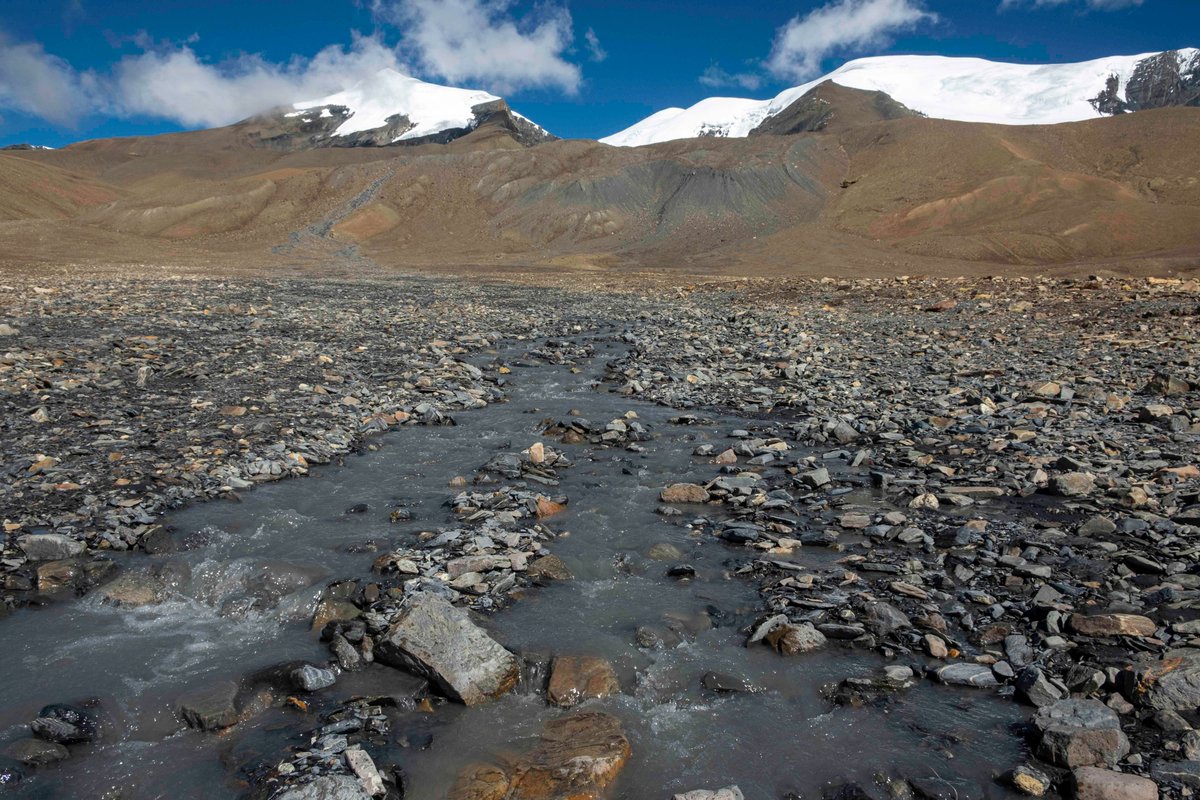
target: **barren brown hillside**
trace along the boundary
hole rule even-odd
[[[82,143],[59,151],[18,151],[0,155],[0,257],[8,264],[151,262],[208,269],[274,267],[323,268],[337,257],[370,268],[535,267],[561,269],[635,268],[747,274],[992,271],[1032,268],[1191,268],[1200,263],[1200,109],[1169,109],[1053,127],[1006,127],[913,118],[880,119],[877,99],[844,89],[828,93],[836,123],[817,133],[678,141],[631,150],[585,141],[558,141],[522,148],[503,130],[488,125],[450,144],[387,148],[319,148],[290,153],[256,146],[244,125],[219,130]]]

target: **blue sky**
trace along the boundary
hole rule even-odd
[[[562,137],[597,137],[615,132],[666,106],[685,106],[710,95],[767,97],[854,57],[891,53],[966,55],[1030,63],[1071,61],[1200,45],[1200,1],[1188,0],[771,0],[742,4],[708,0],[539,0],[66,0],[5,0],[0,5],[0,144],[27,142],[57,146],[88,138],[155,133],[225,123],[249,115],[247,109],[331,93],[339,82],[382,65],[399,67],[434,82],[488,89],[506,97],[515,108]]]

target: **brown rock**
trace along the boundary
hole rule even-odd
[[[564,505],[554,502],[543,496],[537,497],[537,507],[536,514],[539,519],[553,516],[562,512],[567,508]]]
[[[714,458],[712,463],[723,465],[731,465],[737,463],[737,454],[731,449],[726,449],[719,454]]]
[[[571,571],[559,557],[551,554],[537,559],[528,565],[527,575],[536,582],[542,582],[558,580],[569,580],[573,578]]]
[[[1091,474],[1083,472],[1069,472],[1054,477],[1053,486],[1056,494],[1066,497],[1072,497],[1088,495],[1095,489],[1095,479]]]
[[[765,638],[766,642],[780,653],[789,656],[816,650],[824,646],[827,642],[826,637],[810,623],[806,622],[801,624],[783,624],[773,629]]]
[[[941,637],[931,634],[926,634],[924,638],[926,649],[930,656],[940,659],[944,659],[948,657],[949,653],[945,642]]]
[[[618,693],[620,689],[619,682],[612,666],[607,660],[592,656],[559,656],[553,660],[547,695],[548,699],[552,704],[562,707],[571,707],[588,699],[599,698]]]
[[[321,631],[329,621],[342,621],[354,619],[359,616],[360,610],[350,602],[331,598],[324,598],[318,604],[313,617],[311,629],[315,631]]]
[[[450,790],[448,796],[451,800],[506,800],[510,786],[509,775],[502,769],[492,764],[476,764],[470,766],[460,773]]]
[[[575,713],[546,723],[539,744],[530,752],[493,765],[473,765],[462,772],[448,795],[448,800],[598,800],[620,772],[631,754],[630,745],[617,719],[605,712]]]
[[[661,500],[666,503],[703,503],[709,501],[709,493],[704,487],[695,484],[677,483],[663,489],[660,494]]]
[[[1158,788],[1156,783],[1150,779],[1095,767],[1081,767],[1074,770],[1071,783],[1072,793],[1075,800],[1158,800]]]
[[[1073,614],[1070,620],[1070,625],[1073,631],[1084,636],[1099,637],[1124,636],[1151,637],[1156,634],[1156,624],[1150,619],[1144,616],[1129,614],[1115,614],[1089,615]]]
[[[63,588],[74,584],[81,576],[80,564],[73,560],[62,560],[43,563],[37,567],[37,587],[45,592]]]
[[[165,587],[162,581],[151,576],[132,573],[125,573],[106,585],[100,590],[99,595],[104,602],[123,607],[134,608],[157,604],[163,601]]]

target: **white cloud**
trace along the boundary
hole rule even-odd
[[[711,88],[738,87],[750,91],[755,91],[763,84],[763,78],[759,74],[751,72],[732,73],[715,64],[708,66],[697,80],[703,85]]]
[[[592,28],[588,28],[584,36],[591,60],[598,63],[604,61],[608,55],[601,45],[599,38]]]
[[[919,0],[834,0],[802,16],[795,17],[779,30],[766,66],[774,75],[791,80],[804,80],[820,73],[822,62],[826,57],[845,50],[885,46],[891,34],[912,28],[923,22],[936,20],[937,16],[923,8]]]
[[[219,65],[204,63],[188,45],[152,50],[123,59],[115,65],[99,110],[118,116],[152,116],[174,120],[189,126],[219,126],[241,120],[272,107],[332,94],[385,68],[407,71],[393,50],[374,37],[356,36],[351,47],[329,46],[310,59],[295,58],[284,64],[271,63],[256,55],[247,55]]]
[[[35,43],[13,43],[0,37],[0,108],[14,109],[69,128],[95,113],[115,117],[145,116],[171,120],[187,126],[217,126],[229,124],[276,106],[331,94],[386,67],[406,71],[395,52],[376,38],[355,36],[350,47],[329,46],[310,58],[295,57],[284,64],[271,63],[256,55],[247,55],[219,64],[205,63],[190,46],[195,37],[182,44],[157,44],[143,33],[133,39],[145,52],[120,59],[108,73],[81,72]]]
[[[103,71],[80,71],[34,42],[12,42],[0,30],[0,111],[13,110],[36,116],[60,126],[73,127],[86,117],[98,114],[115,117],[147,116],[174,121],[186,126],[216,126],[230,124],[276,106],[327,96],[385,68],[460,85],[488,88],[503,93],[529,87],[551,88],[574,94],[582,80],[580,67],[566,59],[575,46],[572,21],[565,7],[542,4],[523,17],[515,17],[511,0],[372,0],[380,21],[397,26],[401,46],[391,48],[380,35],[367,37],[354,34],[351,46],[331,45],[310,58],[295,56],[285,62],[273,62],[253,53],[216,63],[208,62],[195,50],[196,36],[182,42],[158,42],[146,33],[112,38],[114,47],[135,47],[141,52],[125,56]],[[582,40],[592,61],[607,57],[594,31],[588,29]],[[78,0],[70,8],[84,8]]]
[[[1089,10],[1095,10],[1108,11],[1139,6],[1143,4],[1146,0],[1002,0],[1001,5],[1002,10],[1016,7],[1029,6],[1036,8],[1070,5],[1079,5]]]
[[[66,61],[48,53],[38,43],[13,43],[0,31],[0,108],[12,109],[36,116],[59,125],[70,126],[90,109],[89,77],[76,72]]]
[[[574,40],[572,19],[565,7],[544,4],[520,19],[512,15],[512,0],[377,0],[375,10],[381,18],[397,26],[401,32],[401,47],[423,73],[458,84],[475,84],[502,94],[529,87],[552,88],[573,94],[578,90],[582,77],[580,68],[565,57]]]

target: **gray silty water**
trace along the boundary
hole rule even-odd
[[[247,788],[240,769],[256,762],[274,763],[307,725],[295,709],[275,709],[219,737],[178,729],[174,704],[182,692],[296,658],[324,662],[328,653],[308,627],[314,602],[328,580],[369,576],[374,555],[361,546],[411,541],[418,531],[452,525],[450,478],[470,474],[502,449],[520,450],[539,439],[547,419],[563,419],[572,410],[597,423],[634,411],[654,435],[643,452],[561,445],[575,464],[560,473],[568,511],[548,521],[555,530],[570,532],[549,545],[572,569],[575,580],[529,591],[483,623],[501,643],[537,661],[556,654],[599,655],[615,663],[624,693],[589,704],[621,718],[634,753],[611,794],[615,798],[667,797],[673,791],[738,784],[750,799],[819,792],[847,780],[869,783],[877,773],[946,780],[948,796],[971,797],[1005,792],[991,778],[1019,761],[1021,744],[1008,728],[1022,716],[1013,703],[976,691],[923,685],[882,707],[840,708],[823,699],[820,688],[844,677],[876,673],[884,662],[875,655],[839,647],[786,659],[765,647],[743,648],[744,629],[760,615],[756,586],[731,574],[754,554],[691,531],[684,517],[659,516],[657,494],[665,484],[714,478],[718,467],[691,454],[697,443],[723,444],[747,419],[710,415],[702,425],[672,425],[673,410],[628,400],[595,385],[617,345],[601,342],[598,357],[578,375],[564,365],[514,367],[511,402],[459,415],[456,427],[406,428],[375,440],[376,450],[315,471],[309,478],[264,486],[231,501],[184,509],[167,520],[179,541],[197,546],[176,554],[125,559],[131,570],[169,565],[186,576],[169,602],[140,609],[116,609],[91,597],[18,614],[2,622],[10,671],[0,688],[0,740],[20,737],[42,704],[97,697],[110,721],[105,741],[27,782],[21,796],[98,796],[117,788],[122,798],[235,798]],[[520,750],[546,720],[562,713],[528,689],[480,707],[437,706],[434,713],[399,716],[386,755],[404,769],[409,798],[442,798],[460,768],[503,751]],[[763,691],[719,696],[702,689],[699,678],[709,669],[740,676]],[[650,546],[673,544],[698,574],[688,582],[666,577],[668,563],[649,559]],[[680,646],[648,651],[635,646],[634,630],[642,624],[684,632]],[[327,691],[350,696],[354,687],[399,679],[388,667],[375,666]],[[830,564],[839,554],[807,547],[791,557],[802,564]],[[399,505],[410,509],[413,521],[393,525],[388,513]]]

